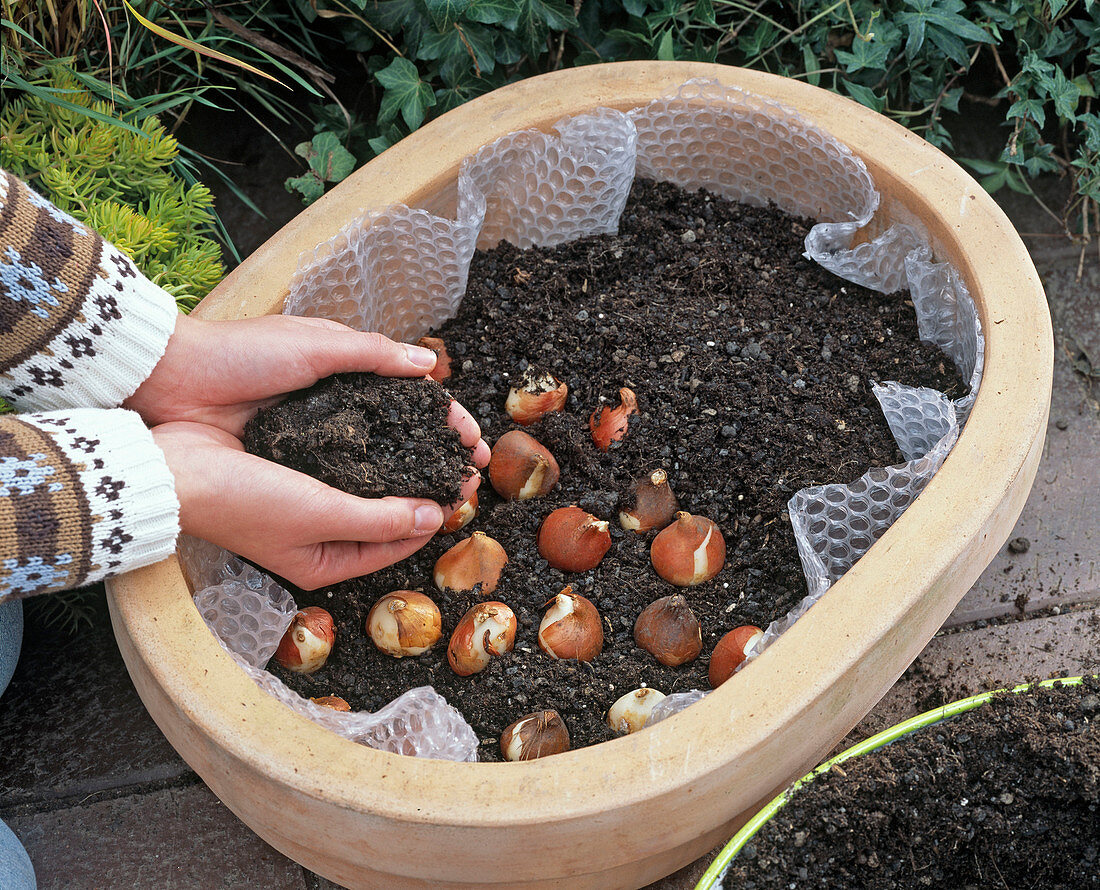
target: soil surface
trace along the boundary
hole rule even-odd
[[[1100,683],[1093,677],[1079,687],[1059,687],[997,697],[988,704],[956,718],[916,732],[876,752],[846,762],[803,787],[735,858],[724,885],[752,890],[855,887],[867,890],[921,888],[1100,888]]]
[[[459,433],[447,426],[451,399],[442,386],[428,379],[387,378],[365,373],[335,375],[258,412],[245,427],[243,442],[247,451],[308,474],[329,485],[361,497],[403,496],[432,499],[446,506],[458,499],[463,481],[472,474],[471,451],[461,445]]]
[[[356,709],[375,710],[410,687],[430,683],[464,714],[481,739],[480,759],[499,760],[498,738],[505,726],[526,713],[554,707],[564,718],[576,748],[612,737],[603,716],[618,696],[645,684],[668,694],[706,687],[709,654],[723,633],[742,624],[765,626],[795,606],[807,592],[785,504],[796,490],[812,484],[853,481],[869,468],[902,462],[870,387],[872,381],[896,380],[961,395],[965,389],[955,369],[936,348],[920,343],[913,307],[904,294],[882,295],[848,284],[801,256],[810,224],[774,209],[740,206],[702,192],[689,194],[671,185],[637,182],[616,235],[589,237],[556,248],[520,250],[506,243],[475,257],[460,314],[435,332],[447,342],[455,372],[446,387],[476,416],[489,443],[514,427],[503,408],[509,388],[531,364],[550,371],[570,386],[566,408],[525,429],[550,449],[562,467],[560,485],[543,499],[508,503],[482,484],[480,516],[456,536],[440,536],[400,565],[325,590],[296,596],[300,605],[323,604],[336,619],[337,643],[327,665],[311,678],[275,672],[303,695],[340,694]],[[458,678],[448,669],[443,643],[421,657],[395,660],[378,652],[363,631],[367,613],[378,596],[395,589],[424,589],[441,607],[445,641],[475,596],[438,593],[432,583],[432,565],[444,550],[477,529],[501,542],[510,559],[494,597],[510,605],[520,621],[515,650],[472,678]],[[637,615],[653,600],[678,591],[651,570],[648,537],[620,530],[616,515],[633,480],[663,467],[683,509],[717,521],[728,545],[727,564],[713,581],[682,591],[703,627],[703,655],[678,669],[664,666],[634,644],[632,630]],[[535,550],[536,530],[549,511],[573,503],[612,523],[612,548],[597,569],[571,576],[550,568]],[[594,602],[604,620],[604,652],[590,663],[555,661],[537,648],[537,631],[545,605],[567,584]],[[625,439],[603,454],[591,443],[587,418],[602,400],[615,401],[622,385],[635,390],[640,406]]]

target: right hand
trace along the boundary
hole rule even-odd
[[[195,422],[170,422],[153,427],[152,433],[175,479],[182,531],[220,546],[253,561],[303,589],[312,589],[370,573],[404,559],[427,543],[449,515],[475,492],[481,479],[477,473],[464,484],[459,502],[444,508],[430,500],[392,497],[370,500],[344,493],[308,476],[246,452],[238,439],[227,431]]]

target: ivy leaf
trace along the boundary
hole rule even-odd
[[[562,0],[473,0],[466,12],[467,18],[483,24],[501,24],[517,37],[529,57],[536,59],[543,49],[550,30],[564,31],[576,26],[577,22],[572,12]]]
[[[436,30],[441,32],[447,30],[455,23],[461,20],[473,0],[425,0],[425,6]]]
[[[716,16],[714,6],[712,0],[697,0],[691,20],[699,22],[716,28]]]
[[[405,135],[397,125],[393,124],[383,130],[380,135],[370,139],[369,144],[372,150],[378,155],[402,139]]]
[[[879,97],[868,87],[849,81],[845,81],[844,86],[850,96],[861,104],[876,111],[881,112],[885,106],[885,102],[884,98]]]
[[[304,204],[309,205],[321,197],[324,192],[324,185],[311,170],[299,177],[290,177],[285,180],[284,186],[288,192],[292,193],[296,191],[300,193]]]
[[[1080,90],[1075,83],[1067,78],[1061,68],[1056,68],[1054,72],[1054,83],[1051,92],[1051,98],[1054,102],[1055,110],[1059,117],[1071,122],[1076,119],[1076,109],[1080,99]]]
[[[1041,129],[1045,123],[1045,109],[1043,101],[1033,97],[1017,100],[1012,104],[1006,113],[1006,118],[1010,120],[1015,119],[1021,119],[1033,121],[1035,126]]]
[[[660,61],[675,61],[676,57],[672,39],[672,31],[669,29],[663,33],[657,44],[656,51],[656,58]]]
[[[430,86],[422,81],[415,65],[406,58],[396,57],[389,65],[376,73],[375,77],[385,90],[380,106],[378,118],[380,124],[390,124],[399,113],[411,130],[417,129],[423,121],[428,108],[434,105],[436,101],[435,96]]]
[[[912,12],[900,11],[895,16],[896,22],[909,30],[905,51],[909,59],[914,59],[923,45],[926,36],[942,51],[960,65],[966,65],[967,59],[964,41],[991,43],[993,39],[988,32],[959,13],[967,5],[961,0],[904,0],[906,6],[910,8]]]
[[[518,0],[472,0],[466,10],[467,17],[474,21],[490,25],[513,21],[518,17],[518,10],[519,4]]]
[[[445,88],[436,90],[437,107],[441,113],[448,111],[478,96],[499,85],[502,80],[500,76],[488,78],[474,76],[471,71],[467,70],[459,73],[457,77],[450,81],[445,81]]]
[[[493,36],[485,27],[468,23],[464,25],[455,24],[442,33],[430,30],[423,38],[418,58],[430,61],[441,60],[440,74],[445,81],[453,81],[461,71],[473,69],[476,76],[492,73],[496,60]]]
[[[321,197],[324,192],[326,182],[334,183],[341,181],[351,173],[355,165],[355,158],[340,142],[336,134],[329,130],[316,135],[310,142],[301,143],[295,147],[295,153],[304,158],[309,166],[309,170],[301,176],[288,178],[285,182],[285,186],[288,191],[297,191],[301,193],[305,204],[309,204]]]
[[[835,49],[836,60],[844,67],[845,72],[850,74],[867,69],[884,69],[889,60],[891,47],[886,44],[873,40],[865,40],[857,38],[852,41],[851,52]]]
[[[623,7],[628,14],[639,18],[643,17],[648,7],[646,0],[623,0]]]
[[[401,34],[410,51],[415,54],[423,35],[433,27],[432,20],[422,0],[381,0],[373,4],[371,19],[382,30],[394,34]]]
[[[1085,132],[1085,145],[1087,150],[1091,152],[1100,152],[1100,114],[1093,112],[1079,115],[1078,122],[1083,125]]]

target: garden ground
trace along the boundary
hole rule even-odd
[[[17,675],[0,703],[0,815],[27,846],[42,890],[128,887],[161,888],[265,887],[274,890],[325,890],[334,886],[271,849],[228,811],[168,745],[138,699],[116,648],[105,606],[97,611],[92,629],[73,639],[29,622]],[[1044,455],[1031,495],[1012,536],[1013,547],[1004,547],[918,659],[846,741],[854,741],[935,704],[1025,678],[1071,675],[1100,670],[1100,506],[1095,481],[1100,478],[1100,329],[1100,262],[1094,241],[1077,280],[1079,251],[1043,228],[1038,210],[1027,200],[1011,194],[1003,202],[1030,249],[1046,286],[1056,334],[1054,391]],[[663,890],[691,888],[713,856],[709,855],[652,886]],[[248,250],[264,240],[266,229],[253,221],[241,241]],[[275,216],[291,206],[272,192]],[[247,168],[244,175],[271,178],[271,170]]]

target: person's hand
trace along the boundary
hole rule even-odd
[[[152,373],[123,405],[139,413],[149,426],[175,421],[204,423],[240,437],[246,423],[260,407],[274,403],[287,393],[307,387],[325,377],[340,372],[373,372],[380,375],[401,377],[426,376],[437,360],[432,350],[395,342],[377,333],[362,333],[330,320],[280,315],[233,321],[205,321],[181,315],[164,353]],[[488,463],[489,451],[472,416],[456,402],[452,402],[448,423],[460,433],[463,445],[473,449],[473,462],[480,468]]]
[[[458,504],[443,509],[431,500],[390,497],[367,500],[336,490],[308,476],[244,452],[240,441],[227,431],[193,422],[170,422],[153,427],[152,433],[175,479],[182,531],[223,547],[253,561],[306,590],[373,572],[407,557],[427,543]],[[481,478],[476,474],[463,485],[460,503],[472,496]]]

